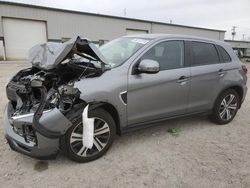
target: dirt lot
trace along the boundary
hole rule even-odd
[[[183,187],[187,188],[200,187],[225,187],[229,188],[242,187],[250,187],[250,93],[249,91],[245,102],[236,117],[230,124],[223,126],[214,125],[205,117],[196,117],[186,119],[172,120],[167,122],[162,126],[147,129],[125,135],[121,137],[118,136],[113,145],[106,155],[100,159],[86,164],[80,164],[70,161],[63,156],[59,156],[56,160],[42,162],[11,151],[4,138],[4,132],[1,126],[0,131],[0,187],[107,187]],[[2,122],[3,111],[6,100],[4,86],[12,74],[22,67],[28,64],[11,62],[6,63],[0,62],[0,82],[1,86],[0,97],[0,117]],[[181,131],[178,136],[174,136],[166,131],[171,127],[179,127]],[[250,81],[248,85],[250,89]],[[248,67],[250,70],[250,63]]]

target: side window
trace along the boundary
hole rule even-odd
[[[165,70],[179,68],[184,67],[184,42],[182,41],[168,41],[157,44],[153,47],[143,55],[141,59],[150,59],[154,60],[158,62],[160,66],[160,70]]]
[[[200,65],[214,64],[219,63],[219,57],[216,49],[214,45],[209,43],[199,42],[192,42],[193,61],[193,66]]]
[[[226,62],[231,62],[231,58],[224,48],[220,46],[217,45],[217,48],[219,52],[221,58],[221,62],[225,63]]]

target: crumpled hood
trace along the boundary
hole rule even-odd
[[[64,60],[68,57],[71,52],[84,53],[105,64],[107,64],[106,60],[95,45],[91,42],[88,39],[77,36],[64,43],[60,43],[50,42],[36,45],[29,50],[28,60],[32,65],[33,66],[42,69],[47,70],[55,68]]]

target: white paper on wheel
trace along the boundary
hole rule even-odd
[[[83,131],[82,142],[84,146],[90,149],[93,147],[94,128],[94,118],[88,118],[88,109],[89,105],[87,105],[84,109],[82,115],[83,127]]]

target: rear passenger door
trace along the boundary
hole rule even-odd
[[[189,41],[190,46],[191,62],[191,83],[189,99],[188,110],[189,113],[196,112],[206,111],[213,108],[213,104],[218,95],[218,93],[225,84],[223,81],[223,77],[226,75],[227,64],[222,62],[218,51],[218,47],[211,43],[202,42],[198,41]]]

